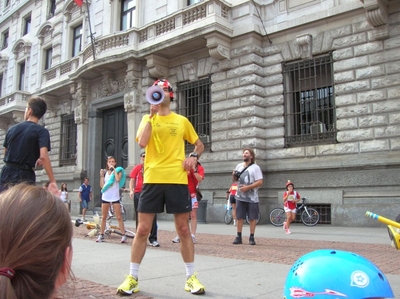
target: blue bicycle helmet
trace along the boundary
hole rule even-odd
[[[387,279],[377,266],[367,259],[354,253],[345,251],[324,249],[311,252],[299,258],[292,266],[287,276],[284,288],[284,299],[299,298],[328,299],[335,299],[348,298],[355,299],[378,298],[394,298],[393,292]]]

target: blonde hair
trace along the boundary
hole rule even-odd
[[[56,280],[65,262],[65,255],[67,247],[71,247],[71,243],[73,231],[69,213],[60,199],[43,188],[25,184],[19,184],[0,194],[0,249],[0,268],[10,268],[15,272],[14,277],[9,278],[0,274],[0,297],[10,299],[19,298],[42,299],[50,298],[54,293]],[[71,277],[73,273],[68,268],[68,272]]]

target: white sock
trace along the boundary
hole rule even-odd
[[[140,264],[136,263],[132,263],[131,261],[130,266],[130,275],[132,275],[136,280],[138,277],[138,272]]]
[[[190,263],[185,263],[186,271],[187,278],[190,278],[194,273],[194,262]]]

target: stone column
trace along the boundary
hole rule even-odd
[[[76,102],[76,107],[74,110],[74,118],[77,125],[77,158],[76,162],[77,166],[76,171],[83,173],[86,169],[87,152],[88,121],[87,88],[87,82],[83,80],[79,80],[77,84],[73,84],[71,87],[71,93],[73,98]]]

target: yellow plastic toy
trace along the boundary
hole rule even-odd
[[[371,212],[367,211],[366,216],[379,221],[388,225],[388,233],[391,240],[391,246],[395,247],[398,251],[400,248],[400,223],[378,215]]]

